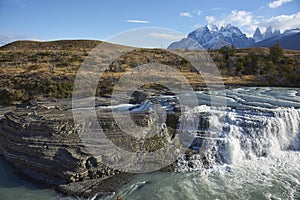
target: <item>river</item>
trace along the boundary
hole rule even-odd
[[[211,113],[207,119],[211,126],[218,127],[220,131],[216,133],[213,129],[205,130],[211,134],[205,139],[208,145],[205,149],[211,164],[209,168],[203,167],[197,156],[192,156],[187,159],[185,156],[180,157],[174,173],[157,172],[137,175],[134,179],[124,186],[113,196],[105,199],[113,199],[117,196],[127,199],[227,199],[300,199],[300,88],[292,88],[245,87],[245,88],[226,89],[226,97],[227,107],[216,107],[209,104],[210,92],[198,92],[197,96],[201,105],[192,109],[182,120],[187,124],[193,124],[193,117],[202,112]],[[73,199],[71,198],[63,197],[52,191],[36,187],[18,177],[16,173],[8,163],[0,161],[0,199]],[[201,138],[202,136],[193,132],[191,136]],[[218,91],[213,95],[218,96]]]

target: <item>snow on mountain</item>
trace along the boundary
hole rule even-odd
[[[255,41],[255,42],[260,44],[261,41],[265,41],[266,39],[266,42],[272,41],[279,40],[287,36],[292,35],[299,33],[300,33],[300,29],[299,28],[287,30],[282,33],[277,29],[273,31],[271,26],[269,26],[266,30],[264,34],[261,34],[259,28],[257,28],[253,36],[253,38]]]
[[[241,32],[239,28],[229,24],[224,27],[223,26],[209,25],[199,28],[189,34],[188,33],[188,37],[178,42],[173,43],[167,48],[171,49],[178,48],[190,49],[189,47],[195,48],[200,44],[203,48],[208,49],[218,49],[224,46],[229,46],[233,45],[238,48],[242,48],[250,46],[255,42],[252,38],[248,38],[246,35]]]
[[[264,34],[263,35],[263,39],[266,39],[272,37],[273,35],[272,27],[270,25],[266,30]]]
[[[203,49],[202,45],[198,42],[193,39],[188,37],[189,38],[184,38],[181,40],[177,42],[173,42],[173,43],[169,45],[168,49],[186,49],[190,50],[197,49]]]
[[[257,27],[253,35],[253,40],[254,38],[255,42],[259,42],[259,41],[263,40],[263,36],[260,30],[261,29]]]
[[[281,34],[280,30],[278,29],[277,29],[273,32],[273,36],[277,36]]]
[[[276,37],[272,37],[261,41],[254,44],[253,46],[256,47],[269,47],[279,44],[282,48],[287,49],[300,50],[300,31],[296,32],[292,32],[294,33],[288,32],[286,33]]]
[[[218,31],[219,30],[219,26],[211,24],[210,24],[206,26],[208,29],[208,30],[213,31]]]
[[[273,31],[270,25],[263,34],[259,28],[256,29],[253,35],[253,38],[249,38],[237,27],[228,24],[224,27],[225,26],[210,25],[205,26],[201,27],[192,32],[188,34],[187,38],[185,38],[180,41],[172,43],[168,48],[171,49],[218,49],[224,46],[229,46],[233,45],[238,48],[242,48],[255,46],[259,46],[259,44],[268,44],[272,41],[280,41],[285,37],[294,35],[300,32],[299,28],[287,30],[282,33],[277,29]],[[287,39],[283,40],[286,41]]]
[[[285,30],[283,33],[283,35],[291,35],[295,34],[300,33],[300,28],[297,28],[293,29]]]
[[[273,31],[271,26],[270,26],[266,29],[265,33],[262,34],[259,28],[257,26],[257,28],[254,33],[253,36],[253,40],[254,38],[255,42],[259,42],[263,40],[265,40],[269,38],[280,36],[281,36],[281,34],[280,30],[277,29]]]
[[[276,44],[281,44],[279,45],[283,48],[289,49],[300,50],[300,39],[299,41],[300,35],[300,29],[298,28],[294,29],[286,30],[282,33],[278,30],[272,31],[272,27],[269,26],[265,33],[262,36],[258,41],[257,38],[254,37],[254,38],[256,42],[253,46],[256,47],[270,47]]]

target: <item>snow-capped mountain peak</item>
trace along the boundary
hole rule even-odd
[[[274,32],[271,26],[269,26],[263,34],[261,33],[259,28],[257,28],[253,36],[253,40],[254,38],[255,42],[259,42],[263,40],[265,40],[271,38],[278,38],[283,37],[290,34],[295,34],[299,32],[300,32],[300,29],[293,29],[287,30],[282,33],[281,32],[279,29],[275,29]]]
[[[263,37],[264,39],[272,37],[273,33],[272,28],[270,25],[266,30],[264,34],[263,33]]]
[[[208,29],[208,30],[213,31],[220,31],[218,30],[222,27],[221,26],[213,25],[214,24],[210,24],[206,26]]]
[[[229,24],[225,26],[221,26],[210,24],[209,25],[203,26],[188,34],[187,38],[177,42],[172,43],[168,48],[173,49],[183,48],[184,49],[198,49],[202,48],[207,49],[218,49],[224,46],[229,46],[233,45],[238,48],[243,48],[247,47],[256,46],[262,42],[267,40],[272,41],[278,40],[295,34],[300,33],[300,28],[292,29],[284,31],[283,33],[278,29],[273,30],[270,25],[263,34],[258,26],[254,33],[252,38],[247,37],[239,28]]]
[[[171,48],[180,48],[180,44],[181,45],[186,49],[187,48],[187,44],[191,44],[191,41],[195,41],[193,42],[198,44],[190,45],[194,47],[200,44],[203,48],[208,49],[217,49],[222,47],[223,46],[229,46],[233,45],[237,47],[238,48],[243,48],[248,46],[255,42],[252,38],[247,38],[245,34],[242,33],[238,27],[232,26],[231,24],[227,24],[224,28],[224,26],[219,26],[210,24],[203,27],[201,27],[197,29],[189,34],[188,35],[189,40],[182,40],[182,43],[179,42],[173,43],[167,48],[173,49]]]
[[[241,35],[243,34],[239,28],[231,25],[232,24],[227,24],[224,29],[225,31],[229,31],[229,32]]]
[[[261,41],[263,38],[263,36],[259,27],[257,27],[253,35],[253,40],[254,38],[255,42]]]

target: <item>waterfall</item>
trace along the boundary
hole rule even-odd
[[[203,159],[209,161],[210,165],[221,164],[234,164],[246,159],[251,159],[259,157],[267,157],[280,151],[296,151],[300,150],[300,110],[292,107],[285,108],[281,107],[273,109],[262,109],[258,110],[254,109],[222,108],[214,108],[207,106],[199,106],[185,112],[181,119],[180,138],[183,145],[199,152],[200,157],[194,155],[190,156],[184,155],[178,159],[178,171],[193,170],[203,167]],[[199,158],[202,162],[202,164],[199,164]]]
[[[213,107],[210,102],[212,94],[216,98],[225,98],[216,91],[199,91],[197,95],[199,106],[193,107],[186,107],[175,102],[174,112],[181,111],[175,121],[176,127],[175,139],[185,147],[180,149],[183,153],[177,159],[175,170],[179,172],[194,171],[190,173],[171,173],[159,172],[140,175],[132,184],[121,189],[121,194],[125,194],[123,198],[134,199],[145,199],[149,198],[166,199],[294,199],[300,199],[300,171],[299,167],[300,159],[300,88],[239,87],[226,89],[226,101],[227,107]],[[149,183],[133,191],[140,183]],[[168,113],[167,118],[169,123],[172,115]]]

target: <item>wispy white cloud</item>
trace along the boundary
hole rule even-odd
[[[198,29],[199,28],[203,26],[200,24],[195,24],[194,27],[194,29]]]
[[[219,7],[214,7],[216,8],[212,8],[211,10],[216,11],[217,10],[221,10],[223,8]]]
[[[216,23],[216,18],[213,16],[206,16],[205,18],[207,22],[207,24],[212,24]],[[218,23],[219,23],[219,22],[218,21]]]
[[[149,23],[151,22],[144,20],[140,20],[132,19],[130,20],[126,20],[126,22],[131,23]]]
[[[237,10],[233,10],[229,16],[228,18],[231,22],[235,22],[241,26],[246,26],[252,24],[254,20],[253,21],[253,17],[252,12],[245,11],[243,10],[239,11]]]
[[[179,40],[183,38],[184,36],[180,34],[175,34],[171,33],[173,34],[169,33],[171,34],[167,33],[154,33],[156,32],[148,34],[151,36],[151,37],[163,39],[174,40]]]
[[[300,28],[300,12],[290,15],[281,15],[267,19],[261,23],[261,25],[266,27],[270,25],[273,29],[278,29],[282,31],[289,29],[296,28]]]
[[[200,9],[196,9],[190,12],[180,12],[179,15],[181,17],[190,17],[191,18],[197,15],[198,16],[199,16],[203,13],[202,12]]]
[[[267,5],[271,8],[277,8],[283,5],[284,4],[289,3],[287,2],[291,2],[294,0],[275,0],[271,2]]]
[[[193,15],[189,12],[180,12],[179,16],[182,17],[193,17]]]

